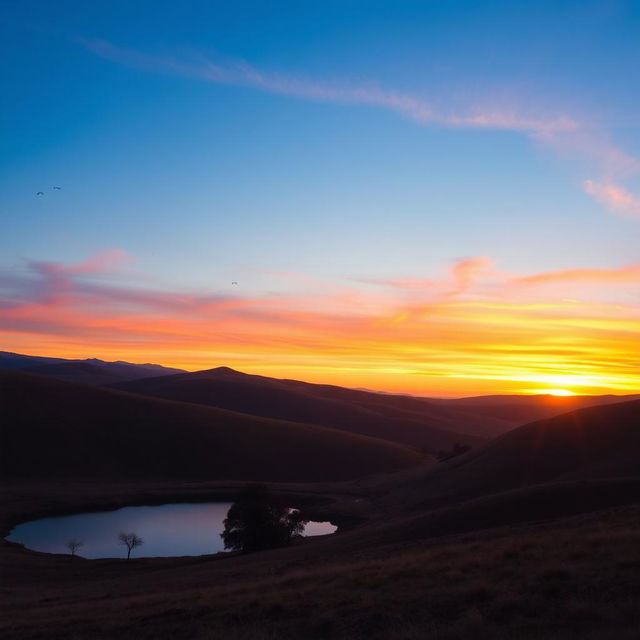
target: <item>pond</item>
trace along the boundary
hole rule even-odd
[[[225,550],[220,535],[223,530],[223,522],[231,503],[204,503],[167,504],[158,506],[129,506],[114,511],[87,513],[42,519],[24,523],[15,527],[6,539],[24,544],[28,549],[51,553],[69,553],[66,543],[72,539],[82,540],[83,545],[76,553],[88,559],[126,557],[126,547],[118,543],[118,534],[122,532],[133,532],[144,540],[144,544],[132,551],[131,558],[150,557],[192,556],[216,553]],[[304,536],[313,536],[334,533],[337,527],[329,522],[309,522],[305,528]]]

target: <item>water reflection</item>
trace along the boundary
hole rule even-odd
[[[133,550],[132,557],[162,557],[209,554],[225,550],[219,534],[223,531],[223,522],[231,503],[169,504],[158,506],[140,506],[126,507],[115,511],[79,514],[61,517],[41,519],[17,525],[6,540],[23,543],[28,549],[52,553],[68,553],[67,542],[75,538],[84,542],[84,546],[78,550],[78,555],[91,559],[104,558],[126,557],[126,548],[118,544],[117,536],[121,532],[134,532],[144,539],[144,545]],[[335,532],[336,527],[328,522],[310,522],[305,529],[305,536],[321,535]]]

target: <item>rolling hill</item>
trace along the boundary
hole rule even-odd
[[[464,417],[454,410],[417,398],[360,391],[329,385],[320,385],[291,380],[283,380],[247,374],[223,367],[209,370],[133,381],[113,385],[114,388],[148,396],[212,406],[259,416],[325,426],[422,448],[431,452],[450,448],[457,442],[474,445],[480,444],[484,439],[457,432],[455,427],[464,420],[482,423],[482,418]]]
[[[397,471],[424,460],[420,455],[403,447],[383,441],[326,428],[248,416],[213,408],[143,397],[108,389],[76,384],[17,371],[0,370],[0,402],[2,409],[1,471],[5,478],[158,478],[231,479],[285,481],[341,480],[376,473]]]
[[[535,487],[551,483],[573,483],[605,481],[616,478],[640,478],[640,400],[587,408],[518,427],[483,446],[424,472],[407,472],[405,479],[399,476],[397,486],[390,490],[386,499],[390,505],[394,502],[422,509],[432,509],[456,504],[467,500]]]
[[[450,448],[457,442],[474,446],[523,424],[587,406],[620,402],[634,398],[622,396],[589,396],[557,397],[548,395],[526,396],[491,396],[447,400],[388,394],[246,374],[226,367],[216,369],[117,383],[114,388],[144,395],[223,408],[249,414],[331,427],[419,447],[432,452]]]
[[[524,424],[584,408],[617,403],[640,399],[640,395],[558,396],[546,394],[537,395],[495,395],[450,399],[430,399],[431,402],[459,411],[464,414],[471,413],[485,417],[485,424],[480,425],[480,435],[493,437]],[[475,425],[466,422],[463,426],[464,432],[475,433]]]

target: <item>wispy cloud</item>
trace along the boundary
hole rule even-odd
[[[523,114],[515,110],[473,107],[466,113],[450,113],[437,109],[424,98],[383,88],[374,83],[355,85],[345,82],[320,81],[261,71],[243,61],[224,65],[216,64],[201,55],[192,56],[190,60],[182,60],[171,57],[156,56],[117,46],[107,41],[96,39],[80,39],[81,43],[94,54],[117,63],[157,73],[173,73],[215,83],[251,87],[272,93],[308,100],[346,104],[366,105],[391,110],[422,124],[435,124],[459,127],[501,129],[535,133],[576,130],[580,125],[565,115],[550,115],[535,113]]]
[[[585,192],[612,211],[633,217],[639,217],[640,199],[621,185],[621,181],[640,174],[640,161],[626,153],[611,141],[605,131],[591,123],[562,112],[550,113],[533,105],[514,107],[487,105],[479,101],[462,111],[450,111],[436,107],[427,98],[380,87],[376,83],[358,84],[315,80],[262,71],[242,61],[219,65],[199,54],[181,58],[154,55],[118,46],[101,39],[79,39],[81,43],[94,54],[117,63],[151,72],[175,74],[213,83],[249,87],[266,92],[308,100],[344,104],[363,105],[390,110],[423,125],[430,125],[479,129],[507,130],[522,133],[537,142],[564,154],[568,153],[585,161],[599,177],[582,182]]]

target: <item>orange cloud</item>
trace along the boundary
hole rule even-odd
[[[640,285],[639,264],[613,269],[571,269],[514,277],[496,270],[488,257],[469,258],[455,263],[441,280],[431,279],[439,294],[413,292],[408,300],[402,287],[380,295],[356,288],[337,287],[334,291],[321,284],[300,294],[261,296],[198,295],[125,285],[107,277],[122,260],[117,252],[106,254],[118,259],[94,259],[75,265],[31,262],[25,274],[0,275],[0,329],[5,349],[47,355],[155,361],[191,369],[205,368],[223,364],[258,373],[354,386],[436,395],[514,392],[532,389],[535,382],[585,393],[632,392],[640,388],[638,357],[640,350],[640,305],[599,300],[595,292],[590,299],[567,299],[550,292],[533,300],[526,292],[534,285],[553,283],[592,285],[618,283]],[[488,290],[483,281],[491,276],[494,285]],[[62,294],[59,274],[64,274]]]
[[[548,272],[521,277],[513,280],[513,284],[526,285],[537,285],[561,283],[579,283],[596,284],[600,283],[612,285],[619,284],[640,284],[640,263],[618,268],[583,269],[570,269]]]

